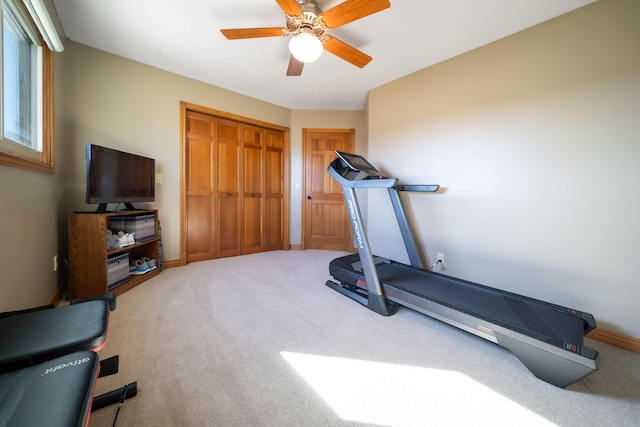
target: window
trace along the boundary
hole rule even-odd
[[[42,26],[43,19],[37,13],[46,13],[46,9],[40,0],[0,0],[3,4],[0,12],[2,19],[2,28],[0,50],[2,60],[0,94],[0,164],[7,165],[47,173],[54,173],[53,108],[53,53],[47,45],[51,43],[46,28]],[[43,37],[48,41],[45,45]],[[50,20],[47,13],[46,19]]]

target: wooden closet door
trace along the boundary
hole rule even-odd
[[[288,189],[286,185],[288,177],[287,162],[288,131],[284,128],[264,126],[262,122],[245,122],[238,117],[181,102],[182,118],[181,127],[183,134],[182,144],[183,172],[181,179],[181,262],[190,262],[278,249],[288,249]]]
[[[242,134],[242,154],[243,158],[242,181],[242,253],[244,254],[264,251],[263,224],[263,211],[265,172],[264,149],[265,129],[247,125],[243,125]]]
[[[212,220],[215,224],[215,257],[226,257],[241,254],[241,231],[242,227],[241,218],[242,203],[241,176],[241,160],[240,125],[236,122],[216,118],[218,122],[217,143],[217,155],[213,162],[216,173],[216,194],[215,215]]]
[[[185,128],[186,133],[185,144],[185,162],[186,174],[185,178],[186,196],[186,261],[191,262],[209,259],[213,258],[213,229],[211,219],[213,215],[212,209],[213,203],[213,178],[212,174],[214,157],[213,152],[217,130],[217,121],[211,117],[206,115],[188,111],[186,115]]]
[[[274,250],[283,249],[284,243],[283,241],[285,220],[285,190],[284,186],[285,178],[285,136],[283,132],[278,131],[266,130],[265,164],[266,173],[265,182],[264,236],[266,250]]]

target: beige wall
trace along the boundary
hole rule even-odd
[[[602,327],[640,338],[639,292],[637,267],[640,256],[640,223],[637,217],[640,210],[640,44],[640,3],[633,0],[602,0],[571,13],[373,90],[369,100],[369,158],[388,173],[410,183],[439,183],[445,188],[438,194],[419,195],[409,199],[431,263],[437,252],[445,252],[445,273],[593,313]],[[369,222],[371,244],[379,254],[396,258],[405,256],[396,230],[388,226],[393,220],[384,196],[370,194],[369,211],[390,213],[372,216]]]
[[[0,194],[1,206],[0,219],[0,234],[2,241],[0,245],[0,312],[30,307],[34,305],[47,304],[56,292],[56,275],[53,271],[53,257],[58,251],[58,212],[61,201],[57,176],[26,171],[0,165]]]
[[[0,312],[27,308],[38,305],[48,304],[57,292],[58,284],[64,282],[67,270],[63,261],[57,273],[53,269],[53,257],[57,254],[62,254],[62,248],[66,239],[66,207],[64,201],[64,177],[58,173],[51,175],[28,171],[0,165]],[[58,167],[65,162],[64,144],[58,143],[66,138],[64,122],[66,104],[64,96],[55,97],[55,162]],[[55,93],[64,93],[66,89],[62,71],[65,66],[64,58],[55,56]]]
[[[93,143],[151,157],[156,160],[157,173],[161,173],[163,182],[156,187],[156,203],[136,205],[158,208],[161,223],[166,260],[179,260],[180,202],[180,100],[191,103],[287,127],[290,120],[290,110],[189,79],[75,43],[67,42],[66,56],[69,64],[66,76],[68,83],[67,101],[69,112],[69,126],[73,133],[68,142],[73,162],[67,172],[69,178],[67,199],[69,210],[92,210],[96,207],[84,204],[85,178],[84,148],[86,143]]]

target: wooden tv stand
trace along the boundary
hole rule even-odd
[[[126,282],[110,288],[108,274],[108,258],[117,257],[127,253],[129,262],[145,256],[158,261],[158,217],[157,210],[134,210],[103,213],[76,213],[68,215],[69,257],[69,286],[71,299],[91,297],[113,292],[119,295],[153,277],[159,273],[159,267],[142,275],[129,275]],[[153,215],[155,222],[155,233],[151,239],[131,245],[110,250],[107,249],[107,238],[106,231],[110,226],[109,221],[111,217],[134,216]]]

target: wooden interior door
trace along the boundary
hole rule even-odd
[[[185,184],[186,222],[185,226],[186,242],[186,262],[191,262],[209,259],[213,258],[214,251],[213,240],[213,225],[211,221],[213,202],[213,151],[215,147],[215,136],[217,132],[217,122],[209,116],[195,112],[187,111],[185,125],[185,147],[184,152],[185,160]]]
[[[331,161],[336,158],[335,151],[354,152],[354,144],[355,130],[309,129],[303,129],[304,173],[304,205],[303,244],[305,249],[315,249],[353,251],[353,235],[344,201],[344,196],[341,185],[329,175],[327,168]]]

